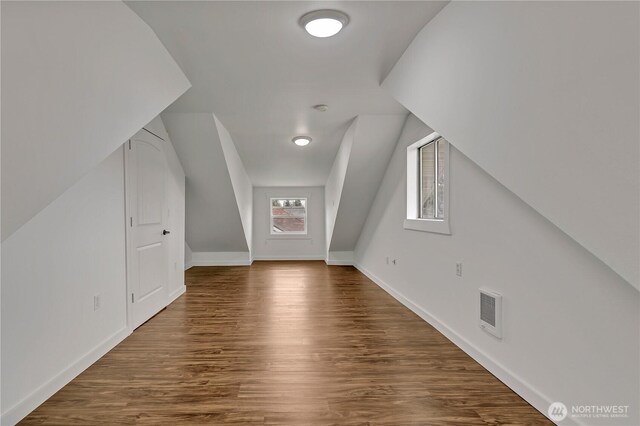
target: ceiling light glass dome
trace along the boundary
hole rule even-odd
[[[311,35],[315,37],[322,38],[330,37],[340,32],[342,28],[348,24],[349,18],[345,13],[335,10],[318,10],[307,13],[300,18],[300,25]]]
[[[297,136],[292,139],[293,143],[297,145],[298,146],[304,146],[308,145],[311,141],[312,140],[310,137],[304,136]]]

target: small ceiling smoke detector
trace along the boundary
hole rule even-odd
[[[292,139],[292,142],[298,146],[304,146],[308,145],[311,141],[312,140],[310,137],[306,136],[297,136]]]
[[[325,112],[328,111],[329,107],[327,105],[323,104],[319,104],[312,107],[314,108],[314,109],[321,112]]]
[[[330,37],[336,34],[349,23],[349,18],[345,13],[335,10],[326,9],[309,12],[301,17],[299,23],[309,34],[315,37],[322,38]]]

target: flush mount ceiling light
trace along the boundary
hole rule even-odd
[[[349,18],[345,13],[335,10],[330,10],[319,10],[310,12],[302,16],[299,21],[301,26],[311,35],[315,37],[322,38],[330,37],[338,33],[342,28],[348,24]]]
[[[319,112],[324,112],[328,111],[329,107],[327,105],[323,104],[319,104],[312,107]]]
[[[297,145],[298,146],[304,146],[308,145],[311,141],[312,140],[310,137],[306,136],[297,136],[292,139],[293,143]]]

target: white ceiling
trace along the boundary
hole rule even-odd
[[[168,108],[168,112],[214,112],[231,134],[253,184],[263,186],[324,185],[342,137],[350,120],[360,114],[406,114],[406,110],[380,87],[380,83],[420,29],[445,6],[445,2],[268,2],[229,2],[141,1],[126,3],[150,25],[189,78],[193,87]],[[298,19],[307,11],[333,7],[348,13],[352,22],[335,37],[324,39],[311,38],[298,24]],[[291,137],[305,133],[314,139],[311,145],[301,149],[291,143]],[[316,112],[311,106],[322,103],[329,105],[329,112]]]

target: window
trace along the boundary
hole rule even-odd
[[[448,213],[449,207],[448,198],[449,190],[448,186],[449,176],[449,143],[435,132],[428,136],[407,148],[407,215],[404,225],[405,229],[409,229],[446,234],[450,234]]]
[[[444,139],[440,138],[432,142],[427,143],[419,148],[420,184],[420,218],[425,219],[444,219],[444,143]]]
[[[270,213],[271,223],[271,235],[300,234],[307,234],[307,198],[271,198],[271,209]]]

